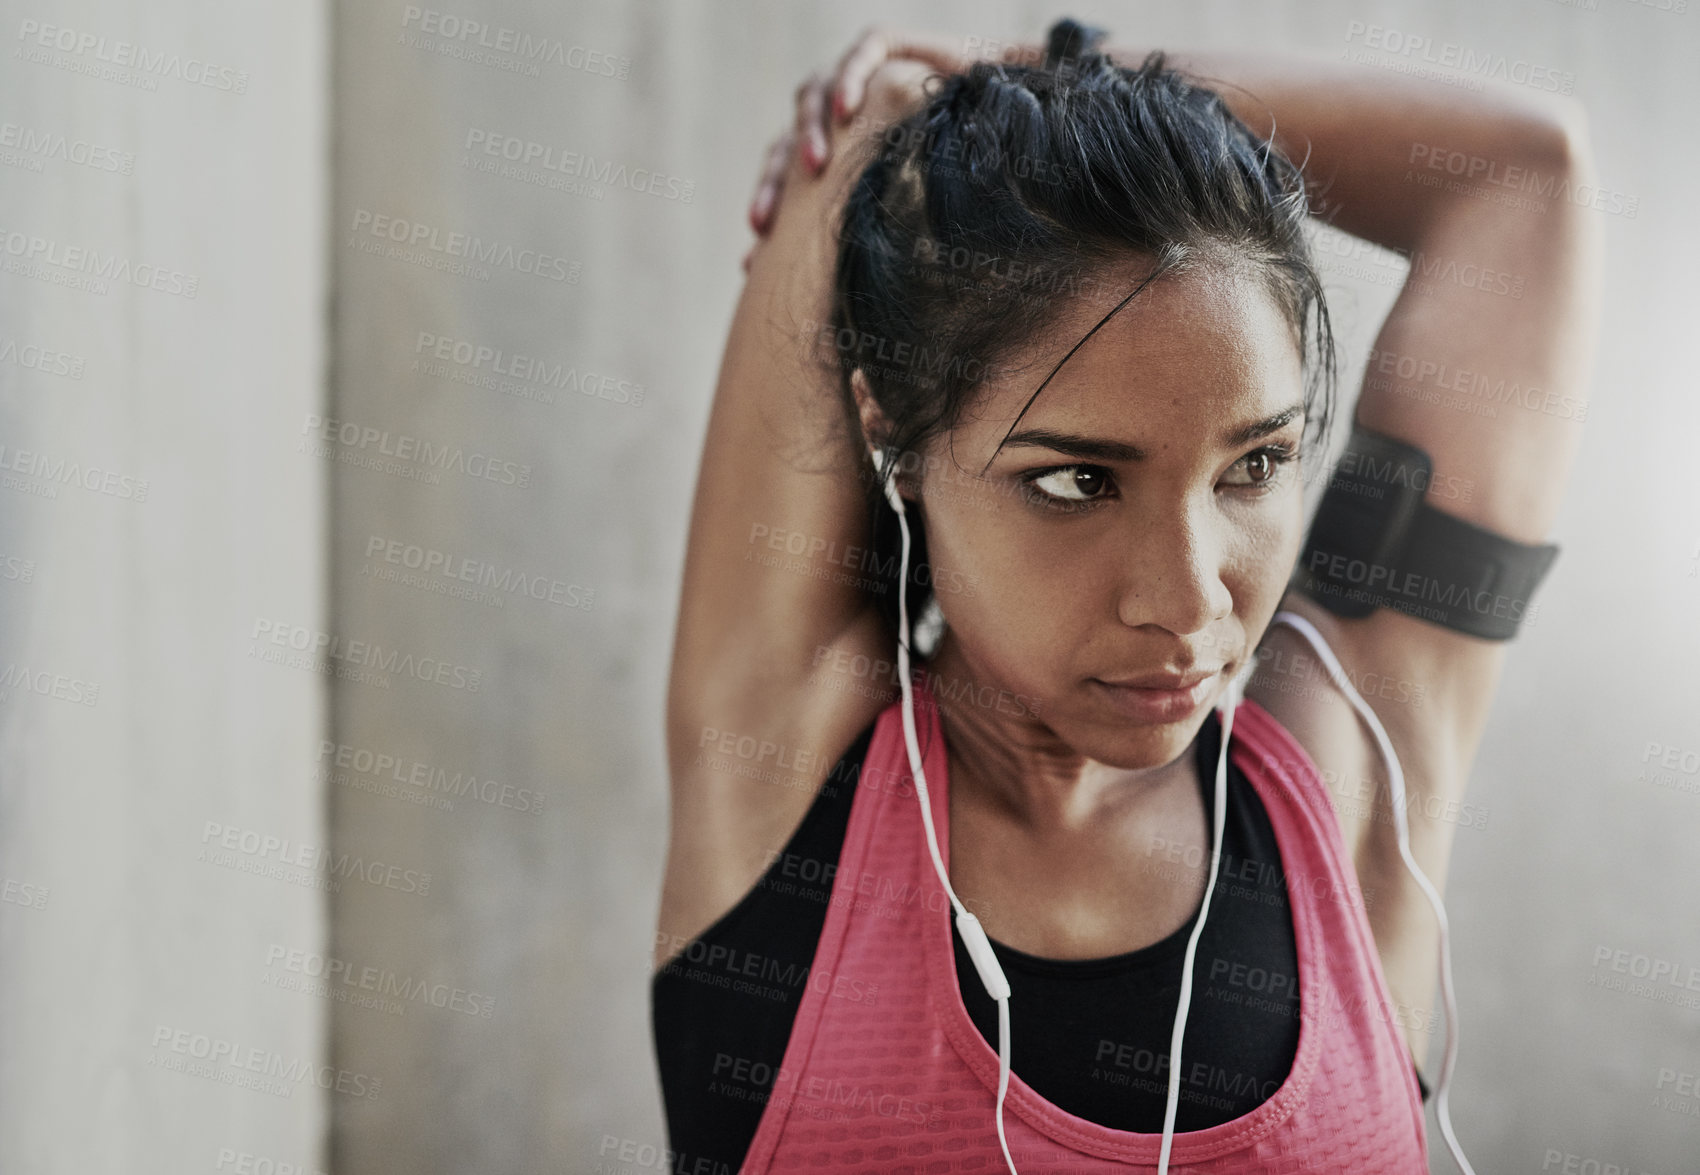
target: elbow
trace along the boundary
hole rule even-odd
[[[1538,129],[1531,137],[1530,169],[1543,177],[1540,185],[1562,185],[1570,198],[1557,201],[1564,214],[1547,218],[1546,238],[1550,247],[1563,239],[1575,251],[1582,273],[1594,275],[1586,279],[1590,283],[1597,280],[1603,228],[1593,211],[1624,212],[1633,217],[1636,196],[1602,190],[1596,166],[1588,117],[1582,104],[1570,99],[1559,99],[1544,110]]]
[[[1506,166],[1514,165],[1545,176],[1576,178],[1592,173],[1591,132],[1586,107],[1574,98],[1554,94],[1532,95],[1495,93],[1492,97],[1483,99],[1470,118],[1455,124],[1468,138],[1472,130],[1477,154]]]
[[[1585,179],[1593,174],[1592,142],[1588,117],[1583,104],[1571,98],[1554,96],[1537,112],[1533,112],[1519,133],[1521,153],[1541,172],[1576,179]]]

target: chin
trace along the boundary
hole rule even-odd
[[[1078,728],[1078,737],[1073,737],[1076,732],[1056,731],[1078,752],[1099,763],[1122,770],[1138,770],[1166,766],[1185,754],[1192,745],[1208,714],[1208,708],[1201,707],[1196,713],[1182,720],[1163,724],[1135,724],[1127,721],[1107,723],[1093,722]]]

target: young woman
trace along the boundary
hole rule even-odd
[[[1522,93],[1471,94],[1314,61],[1099,53],[1099,33],[1064,21],[1028,63],[972,61],[948,38],[869,33],[830,80],[806,83],[751,210],[758,233],[716,388],[692,519],[668,703],[673,825],[655,948],[654,1029],[672,1144],[679,1170],[949,1170],[1426,1171],[1418,1075],[1437,1025],[1438,895],[1506,645],[1553,550],[1543,544],[1576,447],[1590,357],[1597,243],[1586,200],[1565,198],[1590,177],[1578,114]],[[1307,212],[1411,259],[1411,272],[1373,346],[1349,447],[1307,540],[1302,487],[1325,474],[1333,341],[1306,230]]]

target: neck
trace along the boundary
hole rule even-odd
[[[1000,707],[977,704],[975,698],[1000,695],[998,685],[975,667],[948,630],[926,669],[940,680],[934,697],[945,732],[950,764],[952,792],[994,807],[1034,832],[1074,832],[1102,821],[1106,816],[1172,793],[1177,787],[1193,793],[1200,783],[1191,748],[1169,763],[1150,768],[1126,769],[1097,762],[1075,750],[1042,720],[1022,706],[1011,713]]]

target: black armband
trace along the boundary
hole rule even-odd
[[[1423,498],[1432,478],[1432,461],[1421,449],[1356,425],[1314,518],[1306,548],[1292,583],[1336,615],[1357,619],[1383,606],[1467,634],[1493,640],[1510,640],[1531,611],[1529,600],[1559,552],[1555,544],[1531,545],[1516,542],[1430,506]]]

